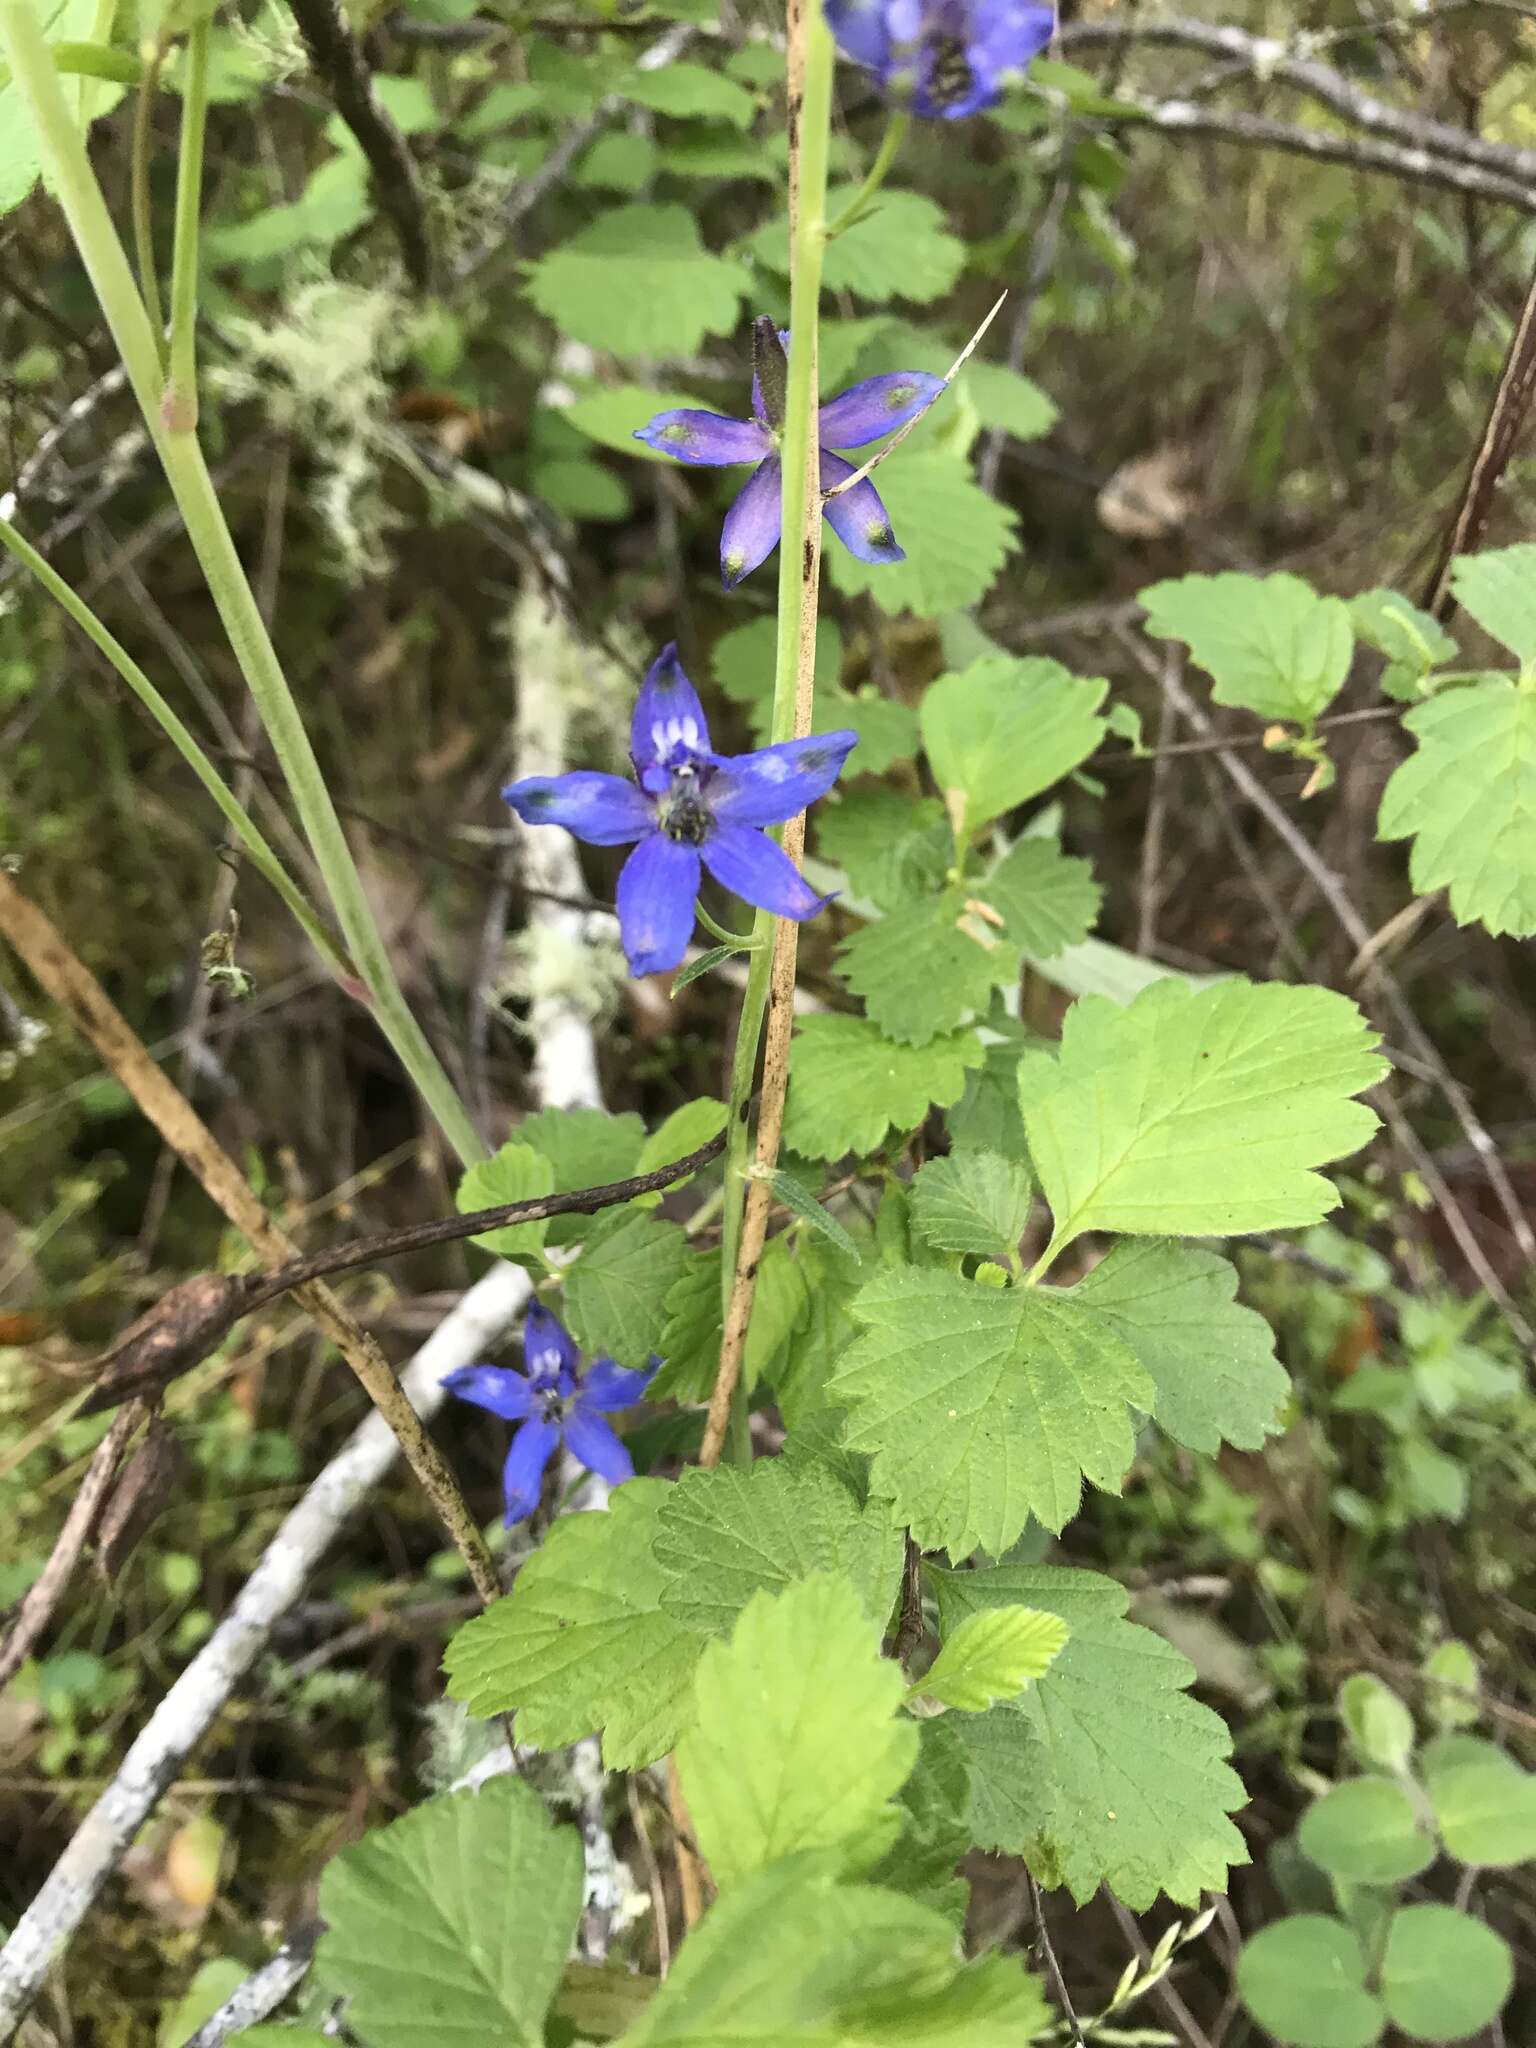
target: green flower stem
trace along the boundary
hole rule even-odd
[[[759,942],[754,936],[730,931],[713,918],[701,903],[696,906],[696,915],[699,923],[720,942],[742,951],[752,951],[758,948]]]
[[[910,128],[911,115],[898,111],[891,114],[874,160],[861,186],[850,202],[825,231],[825,240],[830,242],[865,217],[875,196],[883,185],[892,164]]]
[[[174,225],[168,379],[163,408],[166,427],[171,433],[192,433],[197,421],[196,339],[198,264],[202,177],[206,123],[211,13],[196,19],[189,31]]]
[[[136,97],[131,155],[131,217],[140,291],[160,352],[163,367],[167,358],[152,217],[150,170],[153,117],[166,46],[162,35],[155,43]]]
[[[239,840],[254,869],[263,876],[306,933],[320,955],[338,976],[351,978],[355,971],[337,940],[288,873],[252,818],[159,690],[90,608],[8,521],[0,520],[0,542],[35,578],[103,654],[146,707],[201,782]]]
[[[108,323],[237,660],[263,720],[327,887],[357,978],[353,988],[366,1002],[455,1150],[466,1163],[485,1156],[485,1147],[407,1004],[387,955],[328,789],[238,555],[195,435],[168,431],[162,414],[165,392],[156,339],[78,130],[70,114],[32,0],[0,0],[0,42],[35,125],[52,185]]]
[[[826,233],[825,217],[833,61],[833,45],[816,0],[789,0],[788,30],[791,154],[790,339],[784,423],[781,437],[782,485],[775,681],[770,741],[779,744],[809,729],[813,681],[820,536],[819,452],[816,438],[818,317]],[[747,1175],[753,1146],[747,1117],[771,989],[774,1004],[756,1146],[757,1165],[771,1167],[776,1159],[782,1122],[794,977],[795,925],[759,911],[753,925],[759,948],[751,958],[732,1067],[722,1221],[722,1345],[720,1366],[701,1451],[701,1463],[713,1464],[727,1447],[734,1463],[751,1457],[741,1367],[770,1195],[769,1182]],[[804,826],[796,820],[784,830],[785,843],[798,858]]]

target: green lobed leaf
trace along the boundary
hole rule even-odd
[[[966,1615],[945,1639],[938,1655],[913,1690],[945,1706],[967,1712],[984,1712],[1000,1700],[1015,1698],[1046,1673],[1069,1637],[1068,1625],[1057,1616],[1031,1607],[991,1607]]]
[[[804,1857],[759,1871],[719,1898],[691,1934],[646,2012],[625,2037],[628,2048],[897,2048],[1015,2048],[1034,2037],[1050,2015],[1038,1988],[1013,1959],[994,1955],[971,1964],[960,1961],[951,1921],[917,1902],[871,1885],[837,1884],[822,1859]]]
[[[560,1980],[583,1906],[582,1840],[574,1828],[553,1828],[537,1793],[513,1776],[500,1776],[477,1791],[440,1795],[332,1857],[320,1882],[320,1912],[327,1926],[315,1958],[319,1977],[348,2000],[349,2023],[375,2048],[437,2048],[448,2035],[463,2035],[495,2048],[543,2048],[545,2017]]]
[[[1536,663],[1536,544],[1522,543],[1516,546],[1460,557],[1451,565],[1450,589],[1458,602],[1491,636],[1513,652],[1523,667]]]
[[[725,336],[734,330],[750,280],[742,266],[705,250],[693,215],[681,205],[632,203],[607,210],[529,267],[528,290],[533,303],[566,335],[600,349],[621,349],[629,356],[683,357],[694,353],[708,335]]]
[[[1291,1382],[1275,1356],[1274,1334],[1264,1317],[1236,1301],[1237,1274],[1228,1261],[1200,1248],[1151,1239],[1119,1244],[1071,1290],[1072,1299],[1105,1319],[1137,1357],[1154,1385],[1152,1414],[1164,1432],[1192,1449],[1214,1455],[1223,1440],[1250,1451],[1279,1429]]]
[[[661,411],[701,407],[704,401],[685,393],[639,385],[594,385],[583,388],[573,402],[559,410],[559,417],[600,445],[645,461],[670,464],[671,459],[634,438],[637,431]]]
[[[1456,642],[1431,615],[1393,590],[1380,588],[1364,592],[1348,602],[1355,635],[1388,658],[1381,680],[1384,692],[1400,701],[1416,702],[1425,694],[1424,681],[1433,669],[1457,656]]]
[[[1394,1773],[1407,1769],[1416,1737],[1412,1714],[1398,1695],[1372,1673],[1356,1673],[1345,1679],[1338,1691],[1339,1712],[1353,1748],[1363,1765]]]
[[[899,1666],[880,1654],[879,1627],[852,1586],[840,1576],[815,1575],[776,1594],[756,1592],[741,1612],[729,1640],[711,1641],[699,1663],[693,1724],[678,1745],[677,1764],[702,1850],[721,1890],[802,1849],[837,1851],[841,1868],[865,1867],[895,1839],[901,1820],[891,1801],[917,1761],[918,1737],[913,1722],[897,1718],[906,1691]]]
[[[1398,1783],[1377,1776],[1348,1779],[1325,1792],[1303,1815],[1296,1836],[1302,1853],[1332,1876],[1360,1884],[1396,1884],[1419,1874],[1435,1860],[1437,1846],[1422,1826],[1413,1801]]]
[[[0,83],[0,215],[6,214],[27,198],[41,174],[42,156],[25,97],[8,75]],[[37,0],[38,25],[47,43],[84,40],[92,35],[97,9],[94,0]]]
[[[904,1553],[903,1537],[885,1501],[863,1504],[832,1470],[818,1463],[784,1458],[755,1461],[751,1467],[686,1471],[663,1504],[656,1527],[653,1555],[668,1579],[660,1597],[663,1610],[692,1628],[711,1635],[725,1635],[748,1602],[758,1592],[776,1593],[813,1576],[831,1574],[850,1584],[876,1632],[884,1628],[897,1596]]]
[[[527,1143],[513,1141],[501,1147],[492,1158],[472,1164],[461,1178],[456,1193],[456,1207],[461,1215],[554,1193],[555,1171],[549,1160]],[[471,1241],[499,1257],[542,1265],[541,1252],[550,1225],[545,1219],[481,1233]]]
[[[589,189],[617,191],[632,195],[641,192],[654,178],[660,153],[655,142],[648,136],[622,131],[610,131],[600,135],[578,160],[569,174],[573,185]]]
[[[1354,635],[1348,607],[1337,597],[1321,597],[1300,579],[1285,573],[1259,577],[1233,571],[1215,575],[1197,574],[1155,584],[1139,593],[1150,635],[1185,641],[1194,660],[1211,674],[1216,702],[1248,708],[1262,717],[1310,725],[1332,700],[1349,674]]]
[[[853,893],[888,911],[941,888],[953,855],[952,836],[940,804],[932,798],[915,798],[884,785],[871,785],[841,792],[837,801],[820,808],[816,814],[817,844],[823,857],[844,869]]]
[[[567,1192],[624,1179],[637,1172],[645,1125],[633,1111],[615,1115],[601,1110],[582,1108],[545,1108],[525,1117],[515,1130],[513,1141],[532,1146],[551,1162],[554,1172],[554,1192]],[[553,1248],[580,1242],[597,1227],[598,1215],[554,1218],[548,1224],[545,1242]]]
[[[636,1769],[672,1749],[692,1713],[692,1676],[707,1638],[664,1611],[660,1601],[672,1581],[650,1554],[661,1509],[672,1489],[662,1481],[635,1479],[614,1490],[608,1510],[559,1517],[539,1550],[522,1566],[511,1592],[455,1633],[444,1655],[449,1694],[481,1718],[515,1711],[518,1741],[549,1750],[602,1729],[602,1755],[609,1770]]]
[[[1506,2004],[1515,1980],[1510,1948],[1500,1935],[1469,1915],[1444,1904],[1426,1903],[1403,1907],[1391,1919],[1381,1966],[1381,1994],[1388,2018],[1412,2040],[1440,2044],[1467,2039],[1488,2025]]]
[[[888,1130],[909,1131],[920,1125],[932,1105],[947,1107],[962,1095],[967,1070],[980,1064],[984,1053],[972,1032],[939,1038],[922,1047],[895,1044],[865,1019],[841,1015],[806,1017],[797,1028],[792,1048],[790,1085],[784,1137],[787,1147],[809,1158],[834,1160],[853,1152],[865,1155],[877,1150]]]
[[[911,1187],[911,1215],[913,1226],[936,1249],[961,1253],[977,1253],[1014,1261],[1031,1212],[1033,1188],[1025,1167],[993,1151],[963,1151],[928,1161],[914,1177]]]
[[[908,612],[925,619],[980,603],[1017,546],[1018,518],[1014,510],[988,495],[976,481],[966,461],[946,448],[902,448],[876,471],[874,480],[906,559],[893,563],[867,563],[851,555],[835,537],[830,538],[825,559],[833,587],[846,596],[869,594],[888,616]]]
[[[1088,756],[1101,741],[1105,727],[1097,712],[1108,685],[1102,678],[1079,678],[1048,658],[984,657],[960,673],[941,676],[924,694],[920,714],[925,751],[958,833],[973,834],[993,819],[1047,790]]]
[[[690,1253],[681,1227],[627,1207],[602,1214],[566,1280],[565,1303],[572,1332],[587,1356],[609,1355],[626,1364],[641,1364],[659,1346],[667,1320],[666,1297],[681,1276]]]
[[[972,1847],[966,1821],[970,1795],[970,1773],[963,1744],[942,1718],[930,1718],[919,1722],[920,1745],[917,1763],[896,1798],[904,1819],[901,1836],[866,1874],[870,1882],[905,1894],[944,1914],[958,1927],[964,1923],[971,1888],[957,1869]]]
[[[1444,1848],[1462,1863],[1482,1867],[1508,1868],[1536,1858],[1536,1779],[1504,1757],[1499,1762],[1467,1761],[1436,1770],[1429,1777],[1429,1793]]]
[[[958,1560],[978,1548],[998,1556],[1017,1539],[1030,1515],[1059,1531],[1078,1509],[1083,1476],[1116,1493],[1135,1452],[1128,1409],[1151,1407],[1152,1385],[1127,1344],[1056,1289],[1016,1288],[1000,1292],[938,1267],[906,1267],[885,1272],[862,1288],[851,1306],[866,1332],[844,1356],[828,1390],[833,1401],[849,1409],[849,1445],[872,1455],[873,1488],[894,1501],[896,1514],[923,1549],[946,1549]]]
[[[1409,879],[1420,896],[1448,887],[1452,912],[1459,923],[1481,922],[1492,934],[1536,935],[1536,689],[1491,675],[1469,686],[1451,689],[1410,711],[1402,722],[1418,741],[1417,753],[1397,768],[1382,795],[1377,835],[1385,840],[1413,837]]]
[[[1103,998],[1082,998],[1066,1014],[1059,1057],[1028,1052],[1019,1065],[1020,1100],[1032,1156],[1054,1216],[1058,1248],[1089,1228],[1141,1234],[1229,1235],[1315,1223],[1338,1204],[1336,1189],[1311,1168],[1358,1150],[1378,1124],[1374,1112],[1350,1098],[1385,1074],[1369,1027],[1354,1002],[1328,989],[1232,980],[1196,991],[1173,979],[1156,982],[1123,1008]]]
[[[924,194],[886,187],[873,211],[827,245],[823,280],[829,292],[848,292],[877,304],[900,298],[915,303],[929,303],[949,293],[965,262],[965,246],[949,231],[943,209]],[[788,236],[782,212],[768,219],[750,238],[747,246],[753,258],[783,276],[788,276]],[[827,219],[835,219],[854,197],[853,187],[834,188],[827,196]]]
[[[1365,1988],[1365,1957],[1357,1933],[1329,1915],[1312,1913],[1287,1916],[1264,1928],[1243,1946],[1235,1979],[1245,2005],[1277,2041],[1299,2048],[1372,2048],[1384,2029],[1385,2015],[1379,2000]]]
[[[724,1129],[727,1119],[726,1104],[708,1096],[701,1096],[682,1105],[670,1114],[657,1129],[645,1139],[633,1170],[636,1175],[659,1170],[674,1160],[685,1157],[706,1144]],[[673,1185],[680,1186],[689,1184],[686,1178]]]
[[[993,1150],[1029,1169],[1029,1156],[1018,1098],[1017,1071],[1021,1050],[1035,1042],[1034,1034],[994,1006],[983,1028],[984,1058],[982,1066],[969,1075],[962,1100],[947,1112],[946,1123],[952,1148],[957,1152],[972,1150]]]
[[[1029,837],[1021,839],[983,881],[974,885],[973,893],[1001,915],[1008,940],[1034,961],[1050,961],[1067,948],[1082,943],[1097,920],[1102,894],[1088,862],[1064,854],[1051,839]]]
[[[704,1254],[689,1254],[677,1277],[669,1280],[658,1347],[664,1362],[650,1391],[651,1400],[707,1401],[716,1377],[723,1328],[718,1250]],[[743,1377],[749,1391],[777,1357],[805,1304],[805,1282],[802,1266],[786,1236],[770,1239],[760,1260],[755,1305],[743,1355]]]
[[[990,923],[970,908],[971,898],[965,885],[953,885],[941,893],[901,906],[856,932],[842,947],[838,962],[849,987],[863,999],[868,1016],[890,1041],[922,1046],[989,1008],[993,986],[1017,982],[1019,951],[1003,943]]]
[[[1232,1741],[1223,1719],[1187,1695],[1195,1671],[1164,1639],[1124,1618],[1129,1596],[1119,1584],[1094,1573],[1053,1566],[1014,1566],[980,1571],[930,1571],[943,1632],[952,1631],[966,1615],[992,1607],[1025,1605],[1061,1616],[1071,1636],[1045,1676],[1018,1700],[950,1723],[964,1742],[972,1769],[972,1838],[982,1846],[1026,1856],[1042,1882],[1064,1883],[1080,1905],[1104,1882],[1135,1912],[1150,1909],[1160,1890],[1181,1904],[1196,1906],[1204,1889],[1225,1891],[1227,1866],[1248,1861],[1242,1837],[1225,1816],[1246,1798],[1241,1782],[1225,1763]]]
[[[661,68],[635,71],[618,86],[619,94],[626,100],[670,117],[722,121],[742,130],[751,125],[758,107],[754,96],[740,84],[713,67],[676,59]]]

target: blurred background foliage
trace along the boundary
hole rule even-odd
[[[779,26],[756,0],[530,14],[464,0],[363,1],[347,11],[407,170],[382,183],[312,67],[286,0],[242,0],[217,18],[206,205],[204,428],[212,465],[419,1014],[494,1139],[530,1107],[520,1018],[543,963],[523,946],[515,843],[501,805],[518,687],[507,636],[520,591],[558,588],[592,656],[565,690],[575,749],[596,763],[622,748],[626,677],[675,631],[690,669],[718,684],[719,738],[746,739],[767,673],[769,572],[727,603],[715,569],[719,517],[736,481],[654,462],[632,428],[678,397],[741,410],[750,317],[785,312]],[[1422,600],[1536,262],[1536,167],[1520,201],[1255,144],[1255,120],[1310,137],[1363,133],[1273,71],[1280,44],[1411,119],[1536,152],[1536,13],[1516,5],[1254,0],[1184,17],[1160,0],[1069,8],[1060,53],[989,121],[913,126],[883,204],[830,261],[823,390],[891,366],[943,369],[1004,287],[1011,295],[974,365],[882,478],[913,561],[897,585],[831,558],[826,682],[854,695],[868,763],[899,758],[920,688],[976,635],[1110,678],[1159,758],[1117,747],[1071,788],[1062,829],[1107,891],[1099,936],[1165,966],[1359,985],[1359,965],[1309,876],[1225,787],[1127,643],[1138,589],[1193,570],[1288,569],[1343,595],[1383,584]],[[1482,1731],[1533,1761],[1531,1485],[1536,1415],[1516,1347],[1470,1279],[1418,1174],[1384,1141],[1354,1173],[1340,1217],[1296,1246],[1243,1253],[1248,1297],[1274,1321],[1297,1389],[1291,1429],[1269,1452],[1204,1462],[1155,1440],[1119,1500],[1094,1495],[1063,1551],[1127,1577],[1141,1617],[1177,1640],[1237,1733],[1253,1855],[1184,1992],[1215,2038],[1245,2038],[1227,1987],[1239,1936],[1307,1893],[1274,1850],[1343,1756],[1338,1683],[1376,1671],[1434,1727],[1424,1659],[1448,1638],[1468,1644]],[[179,762],[112,676],[8,562],[0,568],[0,845],[292,1229],[310,1241],[452,1208],[452,1174],[378,1038],[235,859]],[[402,1480],[366,1508],[212,1739],[64,1968],[59,2004],[88,2041],[141,2043],[210,1954],[256,1955],[326,1850],[405,1805],[430,1769],[440,1644],[471,1601],[422,1504]],[[83,1579],[46,1651],[0,1705],[0,1919],[16,1911],[164,1686],[227,1606],[279,1518],[358,1414],[361,1395],[293,1309],[276,1304],[171,1394],[185,1457],[172,1500],[107,1597]],[[0,962],[0,1605],[37,1572],[104,1420],[67,1419],[77,1365],[176,1277],[236,1257],[209,1205],[9,962]],[[269,762],[54,209],[37,193],[0,219],[1,469],[21,485],[21,522],[164,688],[302,871]],[[1308,797],[1305,760],[1246,754],[1358,905],[1420,1022],[1499,1144],[1526,1211],[1536,1210],[1536,980],[1529,946],[1455,926],[1439,898],[1410,908],[1404,849],[1373,840],[1380,789],[1409,746],[1394,721],[1333,730],[1334,785]],[[678,999],[620,981],[595,954],[587,987],[613,1107],[661,1117],[720,1084],[732,989],[706,979]],[[95,163],[126,224],[137,131],[155,234],[167,246],[175,177],[175,36],[157,95],[96,83]],[[1397,1099],[1507,1287],[1530,1283],[1464,1134],[1411,1057]],[[346,1283],[355,1312],[399,1355],[484,1261],[460,1247]],[[1479,1906],[1511,1940],[1528,1980],[1504,2019],[1512,2043],[1536,2025],[1536,1884],[1519,1868],[1480,1881]],[[1107,1905],[1076,1915],[1060,1945],[1070,1980],[1108,1995],[1125,1953]],[[856,181],[879,143],[885,111],[842,69],[833,170]],[[495,1516],[496,1449],[461,1417],[444,1434],[487,1522]],[[1018,1869],[976,1861],[980,1935],[1018,1926]],[[1536,478],[1524,449],[1508,468],[1490,540],[1530,534]],[[0,185],[29,186],[15,107],[0,92]],[[248,994],[203,975],[208,935],[229,934]],[[1152,34],[1188,22],[1240,32],[1247,56]],[[1376,658],[1362,649],[1342,706],[1375,702]],[[156,46],[151,5],[113,30],[122,50]],[[830,932],[806,942],[806,985],[827,992]],[[88,36],[94,7],[63,0],[51,34]],[[1061,998],[1032,979],[1024,1012],[1049,1030]],[[1167,107],[1195,108],[1218,133],[1169,127]],[[1247,747],[1257,722],[1218,714]]]

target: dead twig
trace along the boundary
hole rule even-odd
[[[236,1988],[212,2016],[187,2041],[183,2048],[218,2048],[233,2035],[267,2020],[307,1975],[325,1923],[314,1918],[298,1927],[271,1957]]]

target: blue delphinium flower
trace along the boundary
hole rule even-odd
[[[997,104],[1008,84],[1023,76],[1029,62],[1047,46],[1055,30],[1055,8],[1022,0],[825,0],[825,16],[838,45],[848,57],[870,70],[890,100],[922,117],[960,119]]]
[[[781,468],[779,445],[784,419],[787,370],[783,336],[765,316],[754,323],[753,419],[740,421],[700,409],[673,409],[659,414],[635,435],[660,453],[689,465],[710,467],[755,462],[755,471],[727,513],[720,541],[723,584],[729,590],[766,559],[779,542],[781,527]],[[944,381],[924,372],[887,373],[861,382],[819,409],[820,477],[824,491],[857,473],[835,450],[863,446],[899,428],[934,401]],[[905,559],[874,484],[867,478],[824,504],[825,518],[852,554],[869,563],[889,563]]]
[[[671,971],[681,963],[692,929],[702,869],[745,902],[798,921],[809,918],[826,904],[762,828],[792,819],[832,786],[858,736],[845,729],[783,743],[731,758],[713,753],[703,708],[672,644],[666,646],[643,680],[633,715],[631,753],[636,782],[592,770],[523,779],[503,790],[503,797],[527,824],[559,824],[579,839],[601,846],[638,842],[618,876],[617,906],[625,952],[634,975]]]
[[[441,1383],[449,1393],[516,1424],[504,1467],[505,1522],[509,1526],[528,1517],[538,1505],[545,1471],[561,1442],[581,1464],[613,1486],[635,1476],[630,1454],[605,1417],[640,1401],[660,1361],[653,1357],[646,1369],[626,1370],[607,1357],[597,1359],[582,1373],[580,1355],[571,1337],[549,1310],[535,1300],[528,1309],[524,1329],[525,1371],[482,1365],[450,1372]]]

